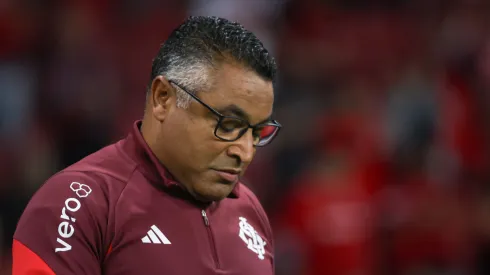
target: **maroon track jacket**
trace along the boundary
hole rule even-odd
[[[137,121],[133,130],[126,138],[95,153],[54,175],[37,191],[26,208],[18,224],[13,243],[13,275],[82,274],[139,274],[192,275],[223,274],[264,275],[273,274],[274,265],[272,235],[268,219],[256,197],[247,187],[238,183],[229,197],[219,202],[205,205],[195,201],[175,182],[150,150],[139,131],[141,121]]]

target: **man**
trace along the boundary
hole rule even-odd
[[[51,177],[32,198],[18,224],[13,243],[13,274],[212,274],[273,274],[274,265],[272,232],[266,216],[256,197],[239,180],[254,157],[257,147],[267,145],[277,134],[281,126],[271,119],[273,102],[273,81],[276,70],[275,61],[255,36],[238,24],[214,17],[191,17],[175,30],[161,48],[153,63],[144,119],[136,122],[132,131],[126,138],[91,155]]]

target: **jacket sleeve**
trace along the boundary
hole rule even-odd
[[[68,274],[89,274],[94,275],[101,274],[100,264],[103,260],[109,246],[104,237],[107,227],[108,203],[101,184],[97,177],[78,172],[61,172],[51,178],[37,191],[28,204],[17,225],[13,243],[13,275],[22,275],[31,274],[35,275]]]

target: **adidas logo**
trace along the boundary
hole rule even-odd
[[[154,225],[152,225],[150,230],[146,233],[148,234],[142,238],[142,242],[144,243],[161,244],[171,244],[171,243],[165,235]]]

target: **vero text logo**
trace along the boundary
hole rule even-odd
[[[57,243],[62,246],[55,248],[55,252],[63,252],[71,250],[72,246],[68,242],[73,235],[75,231],[73,225],[77,221],[73,216],[74,213],[80,210],[81,204],[78,198],[81,198],[85,198],[89,196],[92,191],[88,185],[82,184],[78,182],[72,182],[70,185],[70,189],[79,197],[72,197],[65,200],[64,205],[62,209],[60,218],[62,220],[58,226],[58,234]]]

